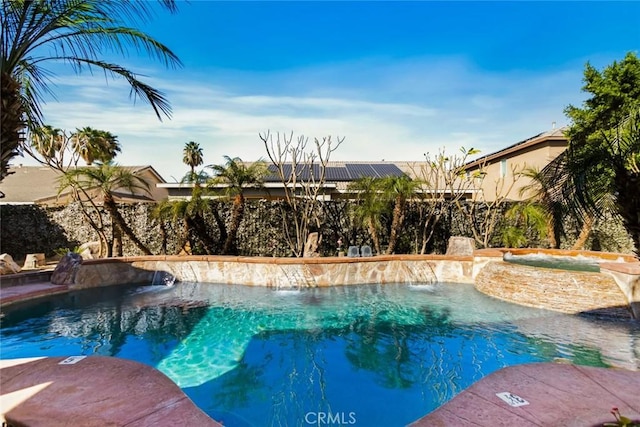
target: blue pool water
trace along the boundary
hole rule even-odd
[[[172,287],[135,287],[123,286],[89,290],[30,303],[5,311],[0,332],[0,354],[2,358],[81,355],[108,355],[135,360],[156,367],[176,382],[199,407],[226,426],[290,426],[323,425],[318,418],[331,416],[334,425],[391,426],[406,425],[438,407],[477,380],[505,366],[533,362],[560,360],[586,365],[640,368],[637,349],[631,343],[640,341],[640,326],[634,322],[591,317],[568,316],[504,303],[480,294],[471,285],[447,284],[417,286],[401,285],[363,285],[281,292],[265,288],[211,284],[179,283]]]

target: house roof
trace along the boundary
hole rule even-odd
[[[568,141],[564,134],[567,128],[568,127],[563,127],[544,132],[527,139],[511,145],[496,152],[485,155],[463,165],[465,169],[472,169],[481,165],[495,161],[505,157],[513,155],[524,150],[531,149],[538,145],[553,141],[567,142]]]
[[[330,182],[349,182],[363,177],[382,178],[390,176],[401,176],[405,173],[393,162],[340,162],[332,161],[327,164],[325,171],[325,181]],[[311,168],[307,165],[298,165],[297,170],[299,179],[306,181],[310,179],[312,171],[314,177],[319,177],[320,171],[320,164],[313,164]],[[264,182],[281,182],[275,165],[271,164],[268,168],[271,174],[264,178]],[[292,173],[292,164],[283,164],[284,176],[290,176]]]
[[[0,190],[1,194],[0,203],[5,204],[27,204],[52,200],[57,198],[59,180],[61,173],[48,167],[42,166],[10,166],[9,171],[10,175],[4,178],[0,184]],[[142,166],[124,166],[122,167],[136,174],[148,171],[160,182],[165,182],[161,175],[150,165],[144,165]],[[147,196],[133,195],[129,193],[121,193],[116,192],[116,197],[122,201],[140,201],[140,197],[144,197],[148,201],[153,200]],[[149,183],[153,186],[154,183]]]

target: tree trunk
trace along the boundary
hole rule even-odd
[[[581,231],[576,241],[571,249],[574,250],[582,250],[588,238],[592,228],[594,221],[594,217],[588,216],[583,223]]]
[[[152,253],[135,235],[131,229],[121,216],[113,199],[110,195],[105,195],[104,200],[105,208],[111,217],[113,226],[115,227],[119,227],[136,246],[146,255],[152,255]]]
[[[11,75],[5,72],[0,77],[0,179],[0,183],[8,174],[9,161],[14,157],[19,154],[19,147],[24,138],[23,133],[25,126],[23,118],[23,109],[21,99],[19,82]]]
[[[220,236],[220,242],[225,242],[228,236],[227,229],[225,222],[221,218],[217,208],[220,205],[216,205],[216,208],[212,209],[212,213],[215,221],[218,227]]]
[[[178,254],[183,254],[192,255],[192,249],[193,245],[190,239],[190,232],[191,228],[189,216],[183,217],[183,231],[184,235],[182,239],[182,243],[179,250]]]
[[[112,232],[113,236],[113,252],[114,256],[118,257],[122,257],[123,255],[122,233],[120,229],[120,227],[115,224],[113,224],[113,228]]]
[[[241,222],[243,218],[244,208],[244,197],[242,194],[238,194],[234,199],[233,204],[230,225],[227,237],[223,249],[223,254],[237,254],[236,242],[236,238]]]
[[[161,254],[166,256],[167,252],[167,232],[165,224],[163,220],[160,220],[159,223],[160,232],[161,236]]]
[[[378,234],[375,225],[374,221],[371,217],[368,221],[368,224],[369,232],[371,236],[374,246],[377,255],[381,254],[380,248],[380,244]]]
[[[389,239],[389,243],[386,254],[394,254],[397,238],[404,218],[403,209],[403,202],[401,198],[396,198],[393,211],[393,215]]]
[[[548,220],[550,221],[547,221],[547,231],[548,241],[551,249],[557,249],[558,247],[558,241],[556,232],[556,228],[552,220]]]
[[[616,205],[621,216],[626,230],[629,234],[635,246],[635,254],[640,257],[640,174],[628,169],[616,170],[615,183],[616,191],[618,195]]]

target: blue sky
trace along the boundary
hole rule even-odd
[[[55,91],[59,98],[43,107],[47,122],[62,129],[90,126],[117,134],[124,150],[116,160],[122,164],[151,164],[168,180],[181,177],[188,169],[181,163],[183,145],[192,139],[203,147],[205,164],[223,163],[223,154],[252,161],[267,155],[258,134],[270,131],[320,138],[329,135],[346,139],[332,155],[332,160],[420,160],[425,152],[433,153],[442,147],[454,153],[461,146],[479,148],[484,155],[557,126],[568,124],[562,110],[569,104],[580,104],[587,96],[581,92],[582,74],[586,61],[600,69],[640,46],[640,2],[219,2],[194,0],[180,5],[176,15],[159,10],[155,20],[141,28],[169,46],[181,59],[185,66],[174,71],[144,57],[129,57],[117,61],[145,75],[148,82],[166,93],[173,106],[173,119],[159,122],[148,105],[131,103],[125,82],[105,79],[101,73],[78,77],[66,68],[56,68]]]

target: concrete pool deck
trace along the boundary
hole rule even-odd
[[[83,420],[82,426],[218,425],[193,404],[173,382],[153,368],[118,358],[90,356],[74,364],[58,365],[65,358],[49,358],[25,360],[0,360],[0,420],[15,426],[46,426],[69,425],[70,420]],[[2,306],[71,290],[116,283],[140,281],[149,283],[155,271],[168,271],[183,280],[232,282],[240,277],[250,280],[271,280],[275,277],[308,285],[312,275],[315,286],[324,286],[336,277],[347,283],[366,280],[388,283],[398,281],[402,274],[418,275],[420,280],[444,280],[472,283],[486,265],[501,261],[502,251],[486,250],[467,257],[421,256],[385,256],[362,259],[324,258],[307,260],[233,257],[140,257],[89,261],[83,264],[84,268],[74,273],[72,283],[55,285],[44,279],[35,279],[11,286],[1,282],[0,302]],[[414,426],[490,426],[511,425],[534,426],[598,426],[615,420],[610,413],[611,407],[618,407],[624,416],[640,419],[640,399],[636,396],[640,386],[640,372],[617,369],[593,368],[562,364],[544,363],[505,368],[479,381],[433,412],[414,422]],[[540,301],[539,295],[549,296],[553,289],[537,289],[538,282],[529,283],[528,293],[521,290],[495,287],[486,279],[486,290],[500,291],[497,297],[528,305],[525,297],[533,304]],[[609,264],[610,269],[638,281],[640,264],[631,259]],[[528,405],[512,407],[495,395],[502,392],[510,392],[527,401]],[[616,301],[629,301],[611,279],[597,283],[619,293],[608,304],[612,307],[621,307]],[[591,278],[605,276],[600,273],[586,273],[583,284],[588,285]],[[558,311],[583,312],[587,308],[575,305]],[[575,293],[566,293],[561,298],[574,300]],[[259,284],[253,282],[249,285],[274,286],[272,282]],[[327,271],[325,264],[335,264],[333,271]],[[558,304],[558,298],[549,300],[549,305]],[[238,270],[229,273],[236,264]]]
[[[125,426],[137,427],[166,425],[171,426],[222,426],[196,407],[177,385],[158,371],[148,366],[128,360],[109,357],[91,356],[79,360],[61,357],[0,360],[0,420],[3,426],[37,426],[50,427],[76,425],[86,427]]]
[[[518,426],[522,427],[537,426],[596,427],[615,420],[610,412],[613,407],[617,407],[622,415],[635,420],[640,420],[640,399],[637,394],[640,389],[640,372],[562,364],[542,363],[515,366],[504,368],[484,378],[466,389],[447,403],[426,416],[413,423],[412,427]],[[513,397],[505,397],[511,404],[496,395],[507,392]]]

